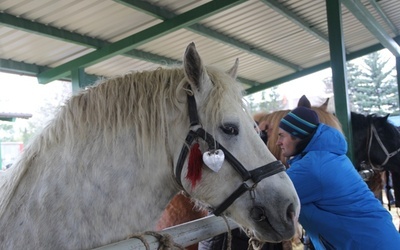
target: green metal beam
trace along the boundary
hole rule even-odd
[[[21,18],[17,17],[4,13],[0,13],[0,24],[15,29],[17,29],[47,37],[83,46],[93,48],[100,48],[110,44],[110,43],[105,41],[87,36],[82,35],[53,27]],[[125,53],[123,55],[130,57],[155,63],[164,62],[171,63],[175,63],[179,61],[169,58],[138,50],[132,50]]]
[[[284,83],[319,71],[330,67],[330,61],[328,61],[305,69],[301,70],[303,71],[296,72],[280,78],[275,79],[271,81],[260,84],[260,83],[238,77],[238,80],[245,84],[254,86],[247,89],[245,94],[248,95],[279,85]],[[0,71],[8,73],[19,74],[34,76],[41,72],[50,68],[31,64],[10,60],[0,59]],[[366,55],[385,48],[380,43],[351,53],[347,55],[346,59],[349,61]],[[400,44],[400,36],[393,38]],[[92,77],[91,81],[99,77],[94,75],[88,75]],[[62,80],[70,80],[72,79],[66,78]]]
[[[311,74],[330,67],[330,61],[329,61],[307,68],[306,68],[301,71],[290,74],[261,84],[257,86],[251,87],[247,89],[245,94],[248,95],[273,87],[295,79]],[[364,56],[382,49],[384,49],[383,45],[379,43],[371,46],[351,53],[346,56],[346,60],[348,61]],[[393,39],[399,43],[400,43],[400,36],[398,36]]]
[[[385,21],[392,31],[396,36],[400,34],[399,30],[397,28],[389,18],[384,12],[379,5],[375,0],[369,0],[369,2],[375,9],[384,21]]]
[[[38,77],[39,83],[47,83],[65,76],[73,69],[81,67],[87,67],[112,57],[126,52],[138,46],[184,27],[191,25],[218,12],[222,11],[228,8],[241,3],[246,0],[220,0],[210,2],[170,19],[133,35],[127,37],[114,43],[105,46],[95,51],[78,58],[52,69],[39,74]]]
[[[322,32],[316,29],[311,27],[311,25],[306,22],[294,13],[287,8],[282,4],[275,0],[261,0],[263,3],[276,12],[280,14],[288,19],[300,27],[307,32],[311,34],[323,42],[327,44],[329,44],[328,37]]]
[[[343,0],[341,1],[352,14],[372,33],[391,53],[397,57],[400,57],[400,47],[387,33],[383,28],[375,19],[363,5],[362,3],[357,0]]]
[[[211,29],[199,24],[194,24],[185,28],[200,35],[205,36],[237,48],[246,52],[260,57],[294,70],[298,71],[302,69],[299,65],[294,64],[286,60],[267,52],[254,48],[254,46],[250,45]],[[164,9],[146,2],[135,0],[114,0],[114,1],[142,12],[144,12],[152,16],[163,20],[167,20],[176,17],[175,14]]]
[[[0,118],[1,121],[14,122],[15,122],[16,118]]]
[[[398,102],[400,105],[400,57],[396,57],[396,73],[397,71],[396,77],[398,89]]]
[[[351,116],[348,93],[348,89],[346,69],[346,59],[343,35],[341,5],[340,0],[325,0],[326,4],[327,20],[330,45],[330,53],[332,73],[332,77],[335,106],[335,114],[340,122],[346,139],[348,144],[348,150],[347,154],[352,161],[354,161],[352,128],[351,123]]]
[[[57,28],[10,15],[5,13],[0,13],[0,24],[15,29],[17,29],[51,38],[92,48],[99,48],[110,44],[109,42],[82,35]],[[181,61],[147,52],[134,49],[122,54],[125,56],[158,64],[162,63],[173,64],[179,64]],[[176,15],[167,11],[163,11],[164,9],[154,6],[146,2],[141,1],[131,0],[128,6],[133,7],[131,4],[135,3],[139,6],[138,10],[153,14],[156,13],[163,13],[161,14],[171,18]],[[240,81],[248,85],[255,86],[259,85],[261,83],[240,77]],[[29,70],[29,72],[35,72],[35,76],[39,73],[49,69],[44,66],[42,70]],[[11,70],[12,72],[17,73],[17,71]],[[127,1],[117,1],[123,3]],[[147,7],[150,11],[146,11]],[[32,67],[33,65],[28,66]]]
[[[7,59],[0,59],[0,71],[8,73],[18,74],[25,75],[35,76],[39,73],[49,69],[48,67],[40,66],[39,66],[35,64],[30,64],[22,62],[18,62],[13,60]]]
[[[74,33],[38,23],[4,13],[0,13],[0,23],[13,29],[17,29],[47,37],[92,48],[98,48],[111,44],[108,42],[82,35],[78,35]],[[11,60],[0,59],[0,71],[17,74],[22,74],[34,76],[51,68],[48,67],[35,65],[22,62],[18,62]],[[134,49],[123,54],[125,56],[158,64],[162,63],[171,64],[180,64],[182,61],[139,50]],[[248,85],[255,86],[259,85],[261,83],[244,78],[239,77],[238,80],[243,83]],[[85,80],[82,85],[86,86],[99,77],[98,76],[86,74]],[[68,76],[67,78],[63,78],[63,80],[71,80]],[[149,5],[146,1],[141,3]]]
[[[113,1],[123,5],[127,7],[132,8],[140,12],[146,13],[147,14],[153,17],[164,20],[170,19],[176,16],[175,14],[163,8],[154,5],[148,2],[140,0],[115,0]]]
[[[0,13],[0,24],[8,27],[25,31],[30,33],[37,34],[41,36],[46,36],[51,38],[55,38],[62,41],[69,42],[73,41],[76,44],[84,46],[88,46],[96,48],[104,45],[102,41],[72,32],[66,30],[60,29],[32,21],[4,13]]]
[[[40,73],[45,71],[51,69],[50,67],[35,65],[37,64],[31,64],[23,62],[20,62],[8,59],[0,59],[0,72],[4,72],[7,73],[25,75],[35,77]],[[85,74],[85,81],[83,84],[86,86],[92,83],[98,79],[99,79],[99,76],[87,74]],[[71,80],[70,76],[67,76],[62,78],[59,80],[64,80],[68,81]]]
[[[210,38],[214,40],[218,40],[223,43],[228,44],[246,52],[257,56],[263,59],[266,59],[273,62],[294,70],[298,71],[302,69],[300,66],[292,63],[279,57],[256,48],[250,45],[239,41],[233,38],[222,34],[206,27],[198,24],[194,24],[187,28],[187,29],[199,34]]]
[[[257,86],[251,87],[245,90],[245,95],[250,95],[269,88],[274,87],[292,80],[308,75],[327,68],[330,67],[330,61],[317,65],[312,67],[306,68],[300,71],[272,80],[261,84]]]

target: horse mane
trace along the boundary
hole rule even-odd
[[[187,82],[182,67],[173,67],[169,68],[158,68],[152,71],[134,72],[125,75],[97,81],[94,85],[74,95],[63,105],[59,109],[54,117],[41,132],[31,139],[18,160],[14,164],[13,168],[0,175],[0,201],[0,219],[21,180],[25,175],[28,169],[41,167],[41,171],[45,172],[47,168],[55,166],[35,166],[35,159],[43,155],[55,145],[62,146],[64,152],[56,152],[67,158],[77,147],[100,147],[96,145],[90,145],[90,138],[101,138],[103,146],[107,147],[111,150],[121,137],[136,138],[129,146],[137,151],[139,166],[144,166],[142,162],[168,150],[168,140],[170,131],[175,131],[174,126],[178,123],[187,120],[187,129],[189,129],[188,110],[186,105]],[[219,124],[222,117],[220,97],[229,94],[234,100],[242,100],[242,88],[239,84],[232,84],[234,80],[229,75],[214,67],[206,66],[206,70],[211,80],[215,86],[206,100],[206,105],[198,108],[206,110],[208,124]],[[180,138],[183,144],[185,138],[185,134],[179,133]],[[242,102],[243,107],[247,112],[247,106]],[[170,164],[173,159],[167,159]],[[228,86],[230,84],[238,87]]]

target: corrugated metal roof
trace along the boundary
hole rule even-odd
[[[99,76],[110,76],[123,74],[133,70],[145,70],[172,62],[180,61],[186,46],[193,40],[206,63],[228,68],[233,64],[236,58],[240,59],[239,75],[246,89],[275,80],[327,62],[330,58],[329,51],[326,7],[324,0],[281,0],[267,1],[251,0],[241,2],[211,15],[188,26],[138,43],[134,50],[105,59],[84,68],[87,74]],[[31,69],[44,70],[54,68],[77,59],[102,47],[161,24],[165,20],[213,2],[221,3],[231,1],[177,0],[154,0],[140,1],[118,0],[65,0],[61,1],[47,0],[2,0],[0,4],[0,71],[14,71],[10,65],[18,65],[18,74],[21,68],[26,68],[25,73],[34,75],[42,73]],[[379,44],[379,40],[342,4],[342,15],[344,42],[348,54]],[[373,6],[370,0],[363,0],[361,3],[390,37],[398,39],[400,27],[400,5],[397,0],[383,0],[376,2],[380,10]]]

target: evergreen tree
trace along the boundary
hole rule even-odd
[[[256,110],[251,111],[256,112],[260,111],[268,113],[283,109],[283,105],[282,98],[278,92],[278,88],[277,87],[273,87],[266,90],[262,91],[261,96],[261,101],[260,101]]]
[[[15,138],[15,132],[12,122],[0,121],[0,141],[3,142],[11,142],[16,141]]]
[[[251,113],[253,113],[257,111],[257,106],[259,105],[255,104],[255,100],[254,95],[248,95],[250,96],[246,96],[245,99],[246,100],[248,104],[248,108]]]
[[[363,58],[364,67],[358,66],[352,63],[348,63],[347,68],[348,91],[350,99],[350,106],[352,111],[360,113],[368,113],[366,114],[375,113],[381,115],[385,115],[389,113],[393,113],[398,107],[398,95],[396,79],[392,74],[394,67],[390,68],[387,68],[388,59],[384,60],[379,52],[375,52]]]

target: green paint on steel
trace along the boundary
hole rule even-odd
[[[400,47],[391,37],[374,17],[361,2],[356,1],[352,0],[342,0],[341,2],[372,34],[393,54],[397,57],[400,56]]]
[[[201,35],[230,45],[246,52],[263,58],[292,69],[296,71],[303,69],[300,66],[283,59],[268,52],[257,49],[250,45],[211,29],[199,24],[194,24],[187,27],[186,29]],[[172,18],[176,16],[175,14],[157,6],[151,5],[150,3],[132,0],[114,0],[124,5],[146,13],[152,16],[160,19],[165,20]],[[251,85],[255,86],[261,83],[251,84]]]
[[[104,44],[101,40],[95,39],[72,32],[66,30],[60,29],[43,24],[25,19],[8,14],[4,13],[0,13],[0,23],[5,26],[25,31],[31,33],[49,37],[68,42],[74,41],[75,44],[86,46],[95,47],[100,47],[104,45]]]
[[[95,51],[40,74],[38,76],[39,83],[47,83],[65,76],[74,68],[85,67],[90,66],[119,54],[126,52],[136,47],[155,39],[182,28],[193,24],[216,13],[243,2],[245,0],[220,0],[210,2],[161,23],[142,31],[114,43],[105,46]]]
[[[28,75],[35,76],[39,73],[49,69],[48,67],[40,66],[34,64],[30,64],[22,62],[18,62],[13,60],[7,59],[0,59],[0,71],[16,74],[24,74]]]
[[[353,142],[350,112],[348,101],[346,71],[346,60],[342,27],[341,4],[341,0],[326,0],[327,18],[330,49],[331,64],[332,70],[332,79],[334,92],[335,108],[335,114],[340,122],[346,139],[348,144],[348,150],[347,154],[350,160],[354,161],[353,146]]]
[[[0,71],[2,72],[14,74],[28,75],[29,76],[35,77],[40,73],[45,71],[51,69],[51,68],[43,66],[39,66],[35,64],[30,64],[22,62],[18,62],[13,60],[7,59],[0,59]],[[81,83],[85,86],[87,86],[91,84],[99,78],[99,76],[87,74],[85,72],[85,82]],[[68,74],[68,76],[61,78],[59,79],[67,81],[71,80],[70,76]]]
[[[295,79],[311,74],[330,67],[332,62],[328,61],[323,63],[322,63],[302,70],[273,80],[253,87],[251,87],[245,90],[245,94],[248,95],[270,88]],[[382,44],[376,44],[371,46],[351,53],[346,56],[346,60],[349,61],[369,54],[375,52],[384,48]],[[400,41],[400,36],[398,36],[393,39],[399,43]]]
[[[4,13],[0,13],[0,24],[10,27],[10,28],[22,30],[31,33],[40,35],[79,45],[92,48],[100,48],[110,44],[110,43],[105,41],[87,36],[82,35],[65,30],[56,28],[51,26],[42,24]],[[123,54],[126,56],[131,57],[155,63],[163,62],[172,63],[176,63],[176,60],[169,58],[138,50],[134,49]]]
[[[175,14],[163,8],[153,5],[150,3],[144,1],[136,0],[114,0],[114,1],[124,5],[131,8],[135,9],[140,12],[143,12],[147,14],[156,18],[164,20],[172,18],[176,16]]]
[[[100,48],[110,44],[109,42],[82,35],[57,28],[10,15],[4,13],[0,13],[0,23],[6,26],[47,37],[92,48]],[[192,31],[197,31],[200,35],[204,31],[204,35],[213,38],[214,34],[216,39],[228,44],[235,46],[249,53],[252,53],[268,60],[276,60],[275,62],[294,69],[300,69],[300,67],[274,56],[264,52],[259,52],[250,46],[239,42],[234,39],[225,36],[217,32],[197,24],[190,26]],[[145,2],[134,0],[115,0],[115,1],[158,18],[165,20],[176,16],[175,14],[152,4]],[[143,51],[133,49],[122,54],[125,56],[158,64],[180,64],[181,61],[166,57]],[[252,86],[260,85],[262,83],[243,78],[240,78],[240,81],[245,84]],[[41,70],[34,70],[35,75],[51,68],[44,68]]]
[[[272,9],[300,27],[304,30],[311,34],[326,44],[328,44],[328,37],[322,32],[311,26],[314,26],[306,22],[298,16],[293,12],[291,11],[282,4],[275,0],[260,0],[266,5]]]

